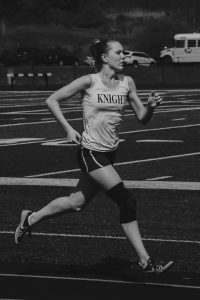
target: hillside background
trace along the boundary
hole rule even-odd
[[[62,46],[60,47],[66,47],[76,55],[81,58],[88,54],[88,49],[91,42],[94,38],[115,38],[122,42],[126,49],[135,50],[146,51],[153,57],[157,58],[161,49],[165,46],[173,46],[173,34],[184,32],[200,32],[200,0],[170,0],[166,1],[160,0],[114,0],[110,1],[106,0],[44,0],[40,1],[36,0],[0,0],[0,52],[6,49],[16,48],[20,46],[25,47],[34,47],[41,48]]]

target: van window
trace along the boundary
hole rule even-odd
[[[196,47],[196,40],[188,40],[188,47]]]
[[[178,48],[184,48],[185,46],[185,41],[183,40],[175,40],[175,47]]]
[[[198,40],[197,43],[197,47],[200,47],[200,40]]]

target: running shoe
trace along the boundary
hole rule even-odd
[[[28,225],[28,218],[32,213],[32,211],[28,210],[23,210],[21,214],[21,219],[19,224],[15,231],[15,242],[16,244],[20,244],[25,235],[27,234],[31,235],[31,226]]]
[[[167,270],[172,266],[174,262],[172,261],[170,261],[166,263],[161,262],[159,263],[154,260],[155,259],[149,258],[147,262],[147,264],[144,268],[141,263],[139,263],[140,269],[145,273],[154,273],[159,274]]]

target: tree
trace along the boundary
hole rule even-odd
[[[180,19],[185,21],[189,26],[189,28],[193,31],[199,31],[200,29],[200,4],[199,0],[176,0],[174,4],[171,7],[174,14],[176,16]]]
[[[77,26],[81,27],[90,28],[97,28],[103,25],[107,20],[103,13],[96,7],[95,6],[91,6],[86,8],[85,9],[77,18],[76,20]]]

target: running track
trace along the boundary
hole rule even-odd
[[[140,209],[144,218],[142,225],[144,239],[152,249],[157,245],[161,245],[161,258],[164,254],[170,259],[170,252],[176,259],[175,265],[166,275],[146,277],[142,275],[136,270],[129,269],[129,251],[123,256],[114,249],[116,240],[121,245],[126,242],[118,227],[106,226],[103,222],[101,227],[92,230],[91,223],[95,228],[95,219],[91,220],[92,206],[81,221],[84,227],[76,229],[79,220],[69,219],[70,227],[63,231],[62,222],[57,220],[49,226],[45,224],[32,236],[43,243],[45,238],[48,245],[57,243],[57,247],[65,247],[65,240],[76,243],[75,250],[79,244],[82,248],[84,244],[91,248],[91,244],[104,242],[105,247],[111,257],[113,253],[118,256],[101,265],[92,268],[88,262],[88,257],[73,258],[72,253],[70,260],[80,265],[70,269],[68,259],[64,256],[57,265],[54,255],[49,255],[48,249],[40,252],[36,246],[37,240],[26,248],[17,248],[13,243],[13,237],[14,229],[25,200],[24,195],[30,188],[33,194],[43,188],[46,194],[53,190],[68,189],[75,186],[80,173],[73,157],[75,145],[68,144],[63,134],[46,108],[44,101],[50,92],[0,92],[0,100],[1,137],[0,144],[1,159],[0,182],[2,189],[1,199],[6,199],[8,203],[2,202],[2,209],[0,233],[1,242],[1,269],[0,280],[2,288],[0,296],[6,299],[66,299],[68,293],[71,299],[113,299],[119,299],[126,298],[129,293],[143,295],[147,292],[155,296],[160,291],[171,297],[175,290],[180,294],[191,296],[199,294],[199,274],[200,266],[198,258],[199,237],[198,224],[198,196],[200,187],[199,180],[199,130],[200,90],[178,90],[174,91],[160,91],[165,100],[155,114],[153,121],[148,126],[143,127],[134,120],[132,111],[127,110],[124,124],[120,134],[121,144],[118,160],[116,166],[128,187],[135,190],[139,194],[150,195],[151,206],[154,200],[154,195],[160,196],[166,204],[156,204],[158,212],[155,216],[151,230],[145,223],[148,216],[145,207],[152,209],[148,201],[141,203]],[[80,97],[75,97],[62,105],[69,120],[79,131],[82,127]],[[166,215],[163,210],[173,208],[173,213],[165,220]],[[146,100],[148,91],[139,91],[142,100]],[[161,215],[163,222],[158,231],[156,221]],[[176,212],[176,206],[170,199],[171,194],[179,205]],[[97,248],[90,252],[98,257]],[[64,272],[62,266],[63,261],[68,267]],[[179,220],[173,218],[173,214],[178,216],[183,215]],[[3,222],[5,213],[9,222]],[[38,199],[42,202],[42,192]],[[88,219],[89,228],[85,227]],[[56,231],[53,224],[58,224]],[[8,284],[13,289],[7,289]],[[90,268],[85,267],[84,261]],[[124,267],[120,267],[124,260]]]

